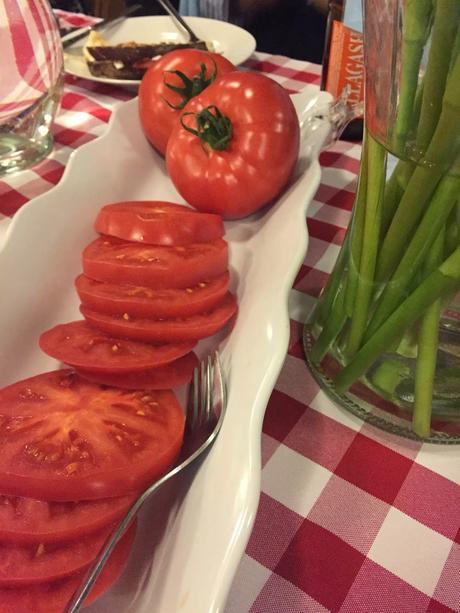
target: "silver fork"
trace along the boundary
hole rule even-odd
[[[124,20],[130,15],[141,9],[141,4],[136,4],[129,7],[116,17],[114,18],[105,19],[90,26],[83,27],[63,35],[61,39],[63,50],[71,46],[78,41],[88,36],[90,32],[102,29],[108,26],[113,26]]]
[[[173,19],[178,22],[181,27],[188,33],[190,41],[191,43],[203,42],[195,33],[186,21],[182,17],[176,9],[169,0],[158,0],[159,3]]]
[[[146,489],[138,498],[113,533],[108,539],[99,555],[89,569],[76,592],[67,606],[66,613],[75,613],[79,610],[113,550],[124,532],[145,502],[165,483],[200,457],[203,452],[210,448],[219,433],[225,413],[227,404],[225,383],[223,377],[219,356],[216,351],[212,357],[208,356],[194,371],[190,386],[187,405],[184,441],[180,455],[172,469],[161,478]]]

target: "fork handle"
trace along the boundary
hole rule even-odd
[[[226,388],[222,377],[219,357],[216,350],[214,357],[214,364],[217,374],[215,378],[219,392],[217,405],[221,406],[218,418],[211,432],[207,432],[205,428],[201,433],[205,432],[205,438],[199,437],[199,443],[195,442],[196,446],[192,445],[191,449],[184,444],[173,468],[150,486],[139,496],[127,513],[114,532],[109,536],[100,553],[88,570],[79,586],[73,595],[66,608],[64,613],[77,613],[80,609],[108,559],[120,539],[147,499],[158,490],[161,486],[197,460],[214,442],[221,428],[225,412],[227,401]],[[212,395],[209,391],[211,385],[209,380],[211,368],[210,358],[208,358],[205,381],[207,382],[208,393],[204,397],[205,417],[209,418]],[[197,430],[206,425],[206,418],[204,425],[199,419],[197,425],[194,411],[192,422]],[[187,410],[187,419],[190,415],[189,410]]]
[[[191,455],[150,486],[139,496],[115,530],[107,539],[102,549],[97,557],[86,573],[79,586],[73,595],[66,608],[64,613],[77,613],[83,605],[86,598],[118,542],[147,499],[166,482],[177,474],[184,468],[196,460],[205,447],[209,444],[211,438],[208,438],[205,445],[203,445]]]
[[[122,520],[113,534],[109,536],[104,545],[102,550],[85,575],[80,585],[72,597],[65,610],[65,613],[77,613],[83,605],[85,600],[114,549],[126,530],[137,514],[147,497],[141,495],[136,501]]]
[[[202,41],[194,32],[171,3],[169,0],[157,0],[159,3],[173,19],[174,19],[186,30],[190,37],[190,41],[195,43]]]
[[[62,47],[65,49],[71,46],[78,41],[88,36],[92,32],[106,27],[115,25],[117,23],[122,21],[142,7],[139,3],[127,8],[122,14],[117,17],[103,20],[95,24],[74,30],[65,35],[62,40]]]

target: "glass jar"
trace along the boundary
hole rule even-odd
[[[0,175],[13,172],[30,166],[45,157],[52,148],[53,141],[51,127],[62,91],[63,77],[63,55],[58,26],[47,0],[0,0],[0,54],[2,65],[0,84]]]
[[[364,0],[364,25],[366,81],[365,128],[360,174],[351,222],[334,269],[319,299],[304,336],[307,358],[313,373],[322,386],[343,406],[372,423],[405,436],[436,442],[460,443],[460,26],[460,1],[453,0]]]

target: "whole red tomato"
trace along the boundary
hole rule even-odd
[[[139,90],[139,111],[141,124],[149,142],[164,156],[168,139],[173,127],[177,122],[184,107],[190,99],[198,94],[213,82],[218,76],[235,70],[235,66],[221,55],[193,49],[183,49],[170,52],[157,61],[153,65],[145,74],[141,82]]]
[[[167,170],[177,190],[186,201],[198,210],[218,213],[227,218],[239,218],[252,213],[273,200],[285,186],[292,172],[298,156],[299,146],[299,124],[296,112],[288,93],[272,79],[257,73],[247,72],[234,72],[223,76],[188,104],[179,124],[173,129],[168,144],[166,156]]]

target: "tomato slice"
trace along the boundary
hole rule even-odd
[[[184,414],[174,394],[168,390],[144,392],[119,390],[98,385],[85,380],[72,370],[67,369],[45,373],[13,384],[0,390],[0,439],[3,443],[0,458],[0,491],[4,494],[58,501],[79,501],[121,496],[137,492],[165,472],[180,452],[184,429]]]
[[[49,355],[69,365],[99,373],[124,373],[141,371],[168,363],[184,355],[193,349],[195,342],[188,341],[183,343],[155,345],[142,343],[114,337],[95,329],[82,320],[58,325],[42,334],[39,339],[40,348]]]
[[[0,586],[14,587],[52,581],[67,577],[85,568],[93,561],[116,526],[116,524],[105,528],[97,533],[71,541],[52,545],[40,543],[26,545],[12,544],[0,544]]]
[[[146,59],[139,60],[133,63],[133,67],[147,70],[158,60],[155,60],[151,58],[144,58]]]
[[[157,246],[131,243],[112,237],[103,237],[92,242],[83,250],[83,269],[85,274],[95,280],[116,283],[146,286],[157,289],[172,288],[185,288],[194,286],[204,279],[211,279],[224,273],[228,267],[228,246],[225,240],[220,239],[207,243],[197,243],[186,246]]]
[[[186,206],[162,201],[131,201],[111,204],[102,207],[96,219],[95,226],[96,231],[102,234],[127,240],[155,245],[165,245],[169,246],[208,242],[223,237],[224,229],[222,218],[217,214],[200,213]]]
[[[198,365],[199,361],[194,352],[190,353],[166,365],[136,373],[121,374],[101,373],[97,374],[78,369],[78,373],[82,376],[93,382],[123,389],[140,390],[138,389],[150,390],[154,390],[175,388],[186,384],[191,380],[193,371]]]
[[[228,292],[222,302],[210,312],[179,319],[142,319],[132,318],[127,315],[121,316],[113,316],[99,313],[83,305],[79,309],[90,325],[108,334],[145,342],[158,342],[173,343],[191,340],[198,340],[212,335],[222,328],[235,314],[237,310],[237,303],[235,297]]]
[[[155,290],[151,288],[100,282],[92,279],[82,274],[76,278],[75,285],[79,296],[82,303],[96,311],[113,315],[122,315],[126,313],[131,316],[144,318],[165,317],[180,317],[192,315],[210,310],[220,302],[228,290],[230,279],[228,271],[209,281],[203,280],[192,287],[180,289],[163,289]]]
[[[135,500],[136,496],[127,496],[90,501],[72,502],[50,502],[29,498],[0,495],[0,541],[26,544],[37,543],[46,544],[72,540],[98,531],[121,518],[129,509]]]
[[[84,576],[85,570],[66,579],[18,588],[0,588],[0,613],[62,613],[74,593],[79,586]],[[136,531],[136,523],[135,521],[120,540],[102,570],[97,580],[83,604],[88,605],[107,591],[122,574],[132,548]]]

